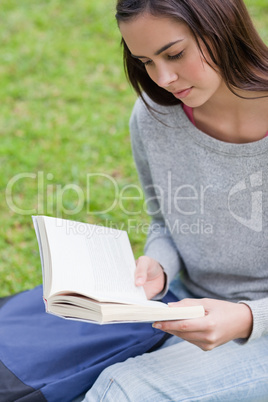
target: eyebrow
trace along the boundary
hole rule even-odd
[[[171,47],[175,44],[179,42],[183,41],[183,39],[179,39],[179,40],[174,41],[167,44],[162,47],[157,51],[153,54],[156,56],[159,55],[163,52]],[[144,58],[149,58],[146,56],[141,56],[133,55],[131,52],[131,56],[134,58],[139,58],[137,59]]]

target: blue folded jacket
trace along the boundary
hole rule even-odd
[[[0,312],[0,402],[7,402],[66,402],[71,401],[77,396],[86,391],[91,387],[102,370],[113,364],[155,349],[163,343],[169,335],[152,327],[150,323],[128,323],[101,325],[63,319],[46,313],[42,297],[42,285],[31,290],[21,293],[2,301]],[[170,291],[163,300],[165,302],[176,301],[175,297]]]

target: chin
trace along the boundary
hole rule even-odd
[[[209,100],[206,98],[207,99],[197,98],[198,97],[190,99],[190,96],[189,99],[183,99],[182,102],[187,106],[193,108],[197,108],[202,106]]]
[[[201,106],[206,102],[199,102],[196,100],[183,100],[182,103],[189,107],[194,108],[196,108]]]

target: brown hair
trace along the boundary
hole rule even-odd
[[[250,91],[268,91],[268,49],[256,31],[243,0],[118,0],[116,10],[116,18],[118,22],[126,22],[146,12],[155,16],[168,17],[187,24],[193,34],[199,48],[202,53],[199,39],[203,42],[213,63],[220,72],[228,88],[235,94],[235,88]],[[171,106],[182,102],[175,98],[172,94],[155,84],[149,76],[143,64],[132,56],[123,38],[122,39],[124,62],[126,74],[131,84],[141,98],[143,90],[153,101],[161,105]]]

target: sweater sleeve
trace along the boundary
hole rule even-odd
[[[145,114],[144,107],[139,99],[137,100],[130,121],[130,130],[133,154],[139,177],[145,196],[148,214],[151,216],[151,222],[145,248],[145,254],[159,262],[167,276],[166,287],[156,298],[161,298],[166,292],[170,283],[173,279],[180,268],[181,262],[178,252],[168,229],[165,224],[164,219],[160,211],[160,207],[155,190],[152,178],[145,148],[142,139],[142,134],[139,125],[140,112],[143,111]]]
[[[265,299],[261,299],[252,301],[240,301],[240,303],[246,304],[251,310],[253,318],[253,328],[250,336],[247,341],[250,341],[258,338],[264,335],[268,335],[268,298],[263,298]],[[238,340],[238,343],[245,343],[244,340]]]

